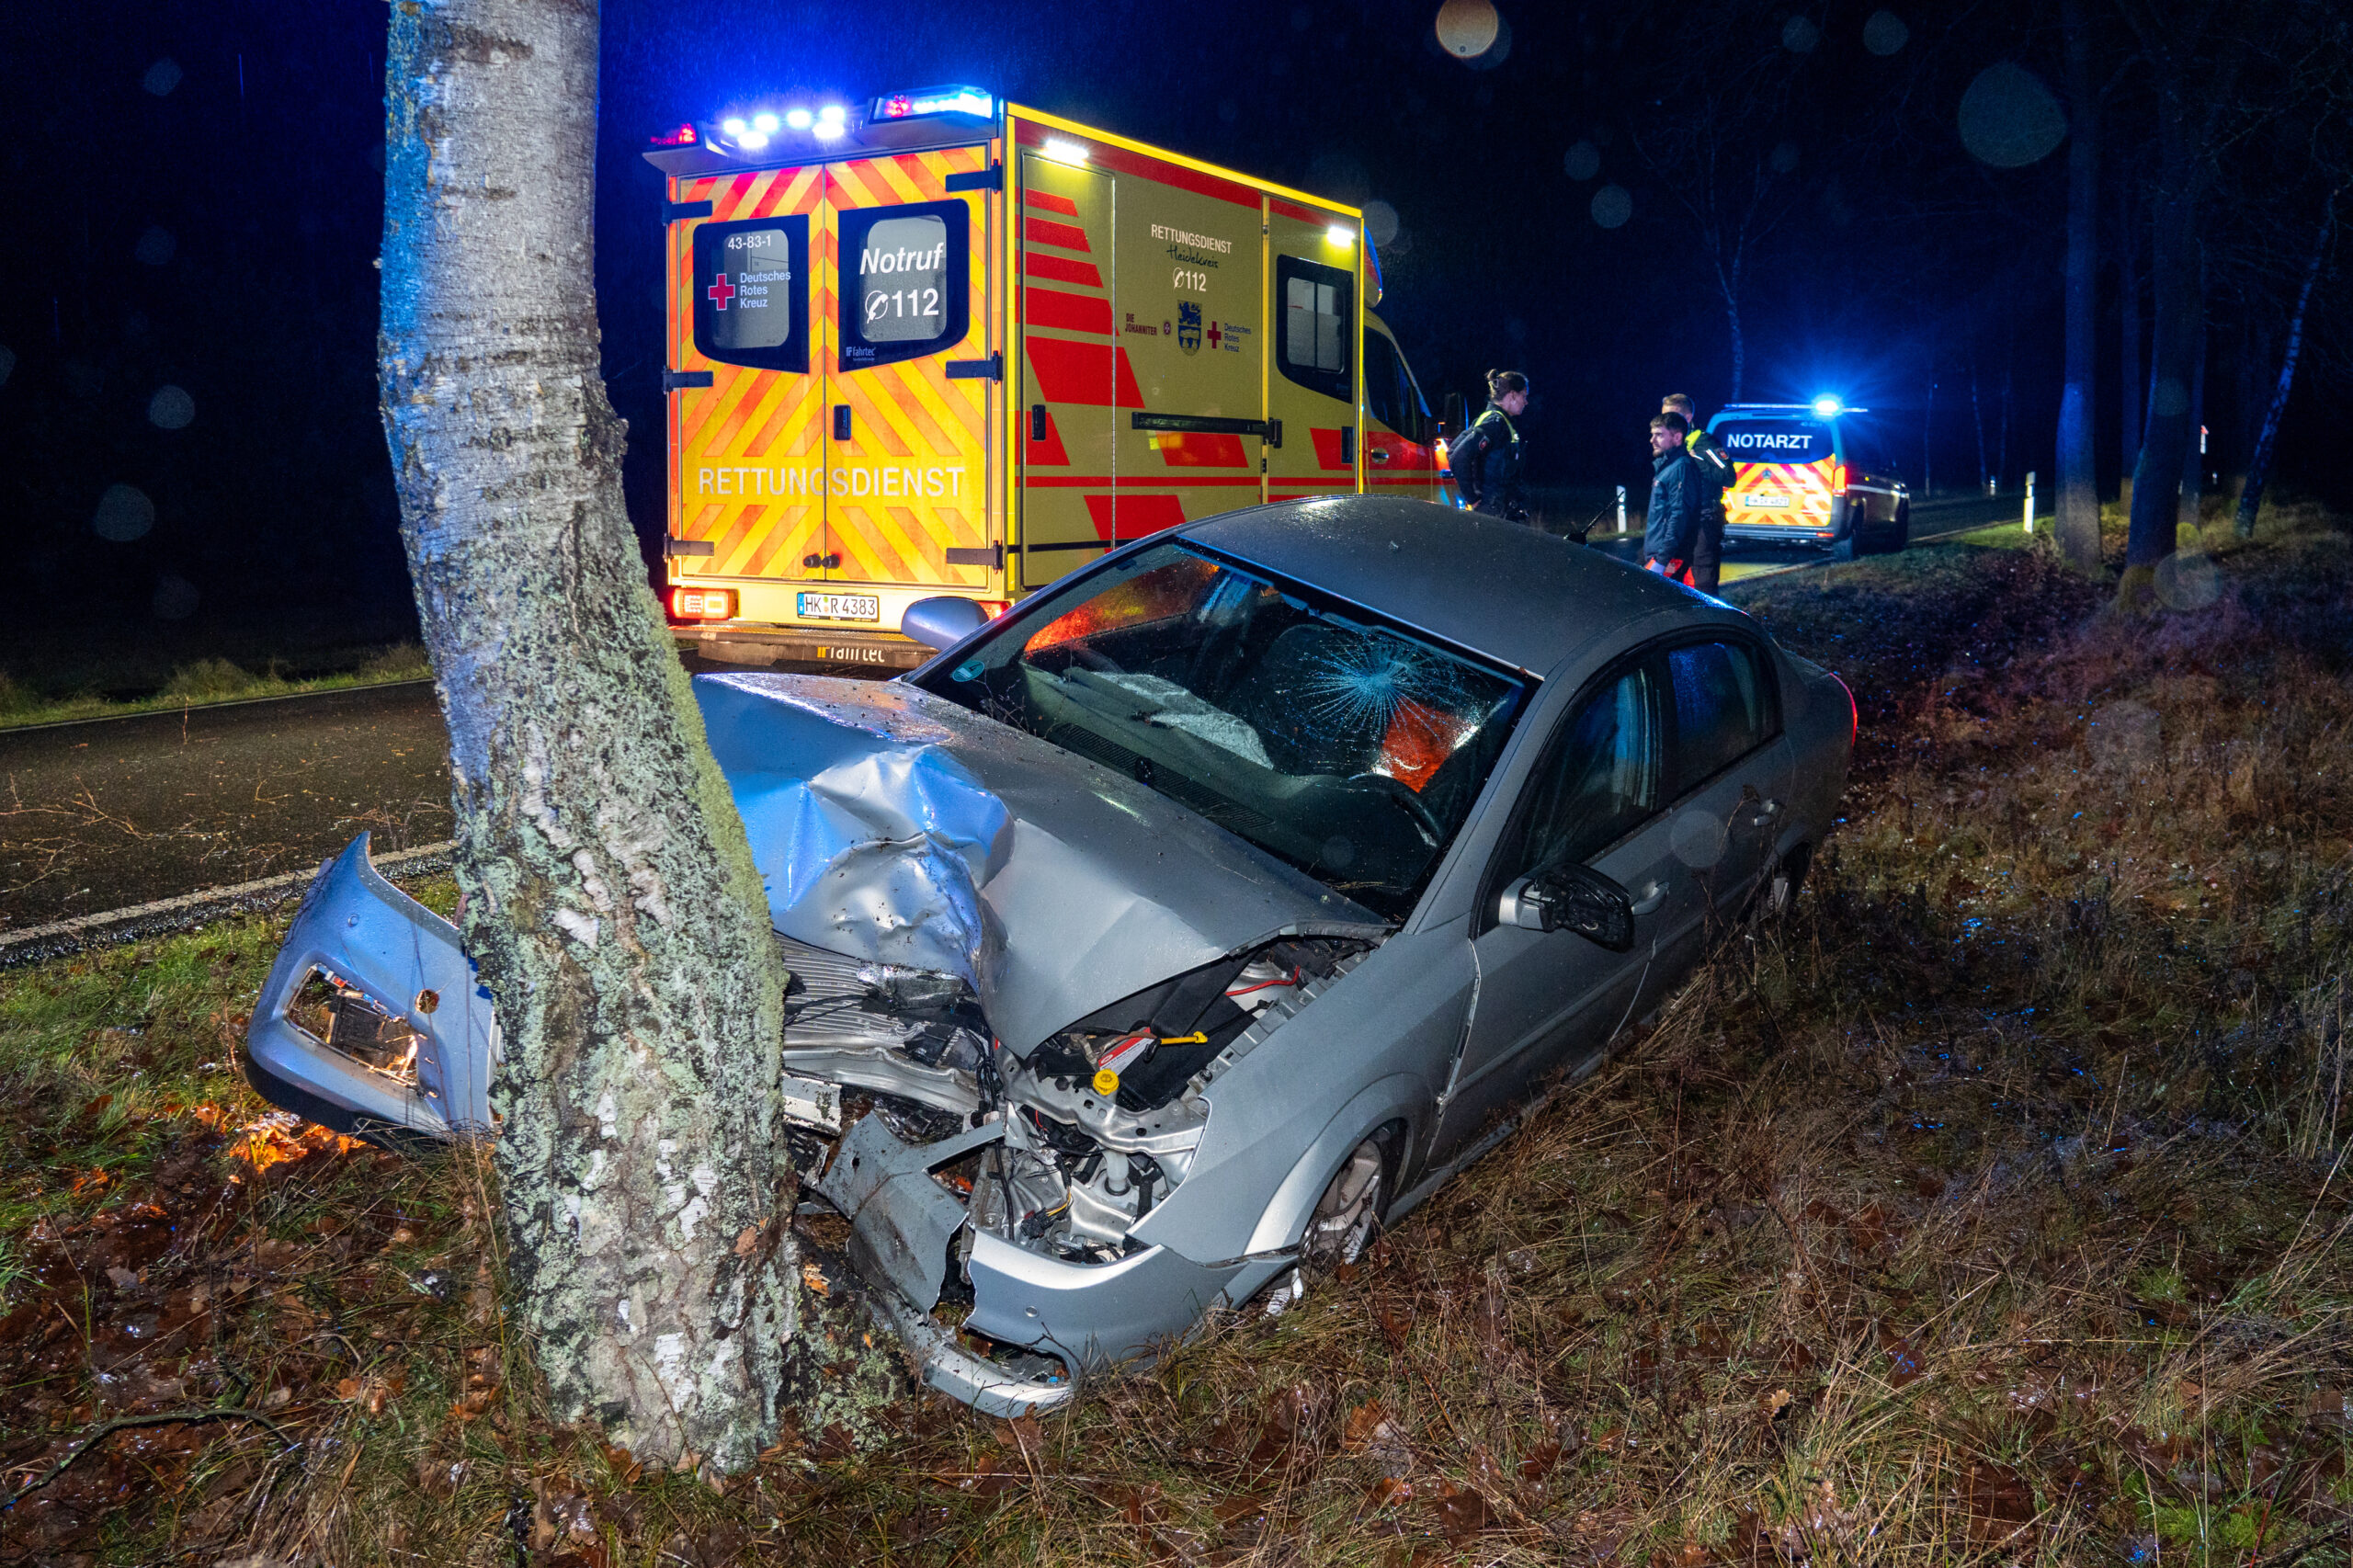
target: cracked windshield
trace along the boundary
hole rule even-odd
[[[1018,623],[926,685],[945,697],[1129,775],[1390,918],[1401,918],[1464,819],[1502,748],[1526,690],[1522,681],[1381,624],[1353,607],[1174,544],[1144,553],[1053,619]]]

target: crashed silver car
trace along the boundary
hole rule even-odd
[[[1353,497],[1265,506],[1183,526],[1120,550],[984,626],[964,600],[924,600],[905,624],[940,655],[890,683],[747,672],[696,680],[710,743],[744,817],[790,970],[783,1095],[801,1165],[849,1223],[851,1262],[887,1301],[937,1386],[997,1413],[1057,1403],[1080,1372],[1144,1358],[1219,1308],[1297,1291],[1302,1264],[1344,1258],[1505,1134],[1531,1095],[1580,1074],[1688,976],[1711,937],[1756,904],[1785,902],[1834,817],[1855,733],[1849,693],[1725,604],[1529,528],[1416,502]],[[499,1040],[452,929],[372,872],[362,840],[320,873],[253,1016],[245,1072],[266,1098],[347,1131],[439,1135],[486,1124]]]

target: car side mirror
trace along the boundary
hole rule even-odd
[[[1450,439],[1462,434],[1466,427],[1466,403],[1460,392],[1449,392],[1445,398],[1442,426],[1443,433]]]
[[[984,625],[989,618],[976,602],[958,596],[936,596],[913,602],[904,612],[900,631],[909,638],[936,651],[949,648]]]
[[[1500,923],[1547,933],[1566,928],[1614,952],[1628,951],[1633,944],[1633,914],[1630,893],[1614,881],[1582,865],[1572,864],[1548,869],[1513,882],[1503,893],[1497,914]]]

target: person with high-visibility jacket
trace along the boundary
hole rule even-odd
[[[1449,449],[1449,461],[1458,489],[1471,510],[1516,521],[1526,521],[1528,515],[1520,501],[1519,478],[1523,459],[1523,440],[1513,422],[1526,411],[1529,387],[1524,373],[1491,369],[1487,376],[1489,404]]]
[[[1737,476],[1732,460],[1715,437],[1697,421],[1696,405],[1688,394],[1677,392],[1664,397],[1661,413],[1678,415],[1689,427],[1683,445],[1693,467],[1693,478],[1699,491],[1700,522],[1688,565],[1691,584],[1701,592],[1715,595],[1720,584],[1722,551],[1726,521],[1723,496]]]

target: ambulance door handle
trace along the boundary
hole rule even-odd
[[[1032,404],[1029,413],[1029,441],[1042,444],[1048,437],[1048,410],[1044,403]]]
[[[1370,462],[1385,464],[1391,460],[1391,453],[1388,449],[1375,447],[1368,449],[1367,457]]]
[[[842,404],[833,406],[833,438],[837,441],[848,441],[852,439],[852,411],[850,405]]]

